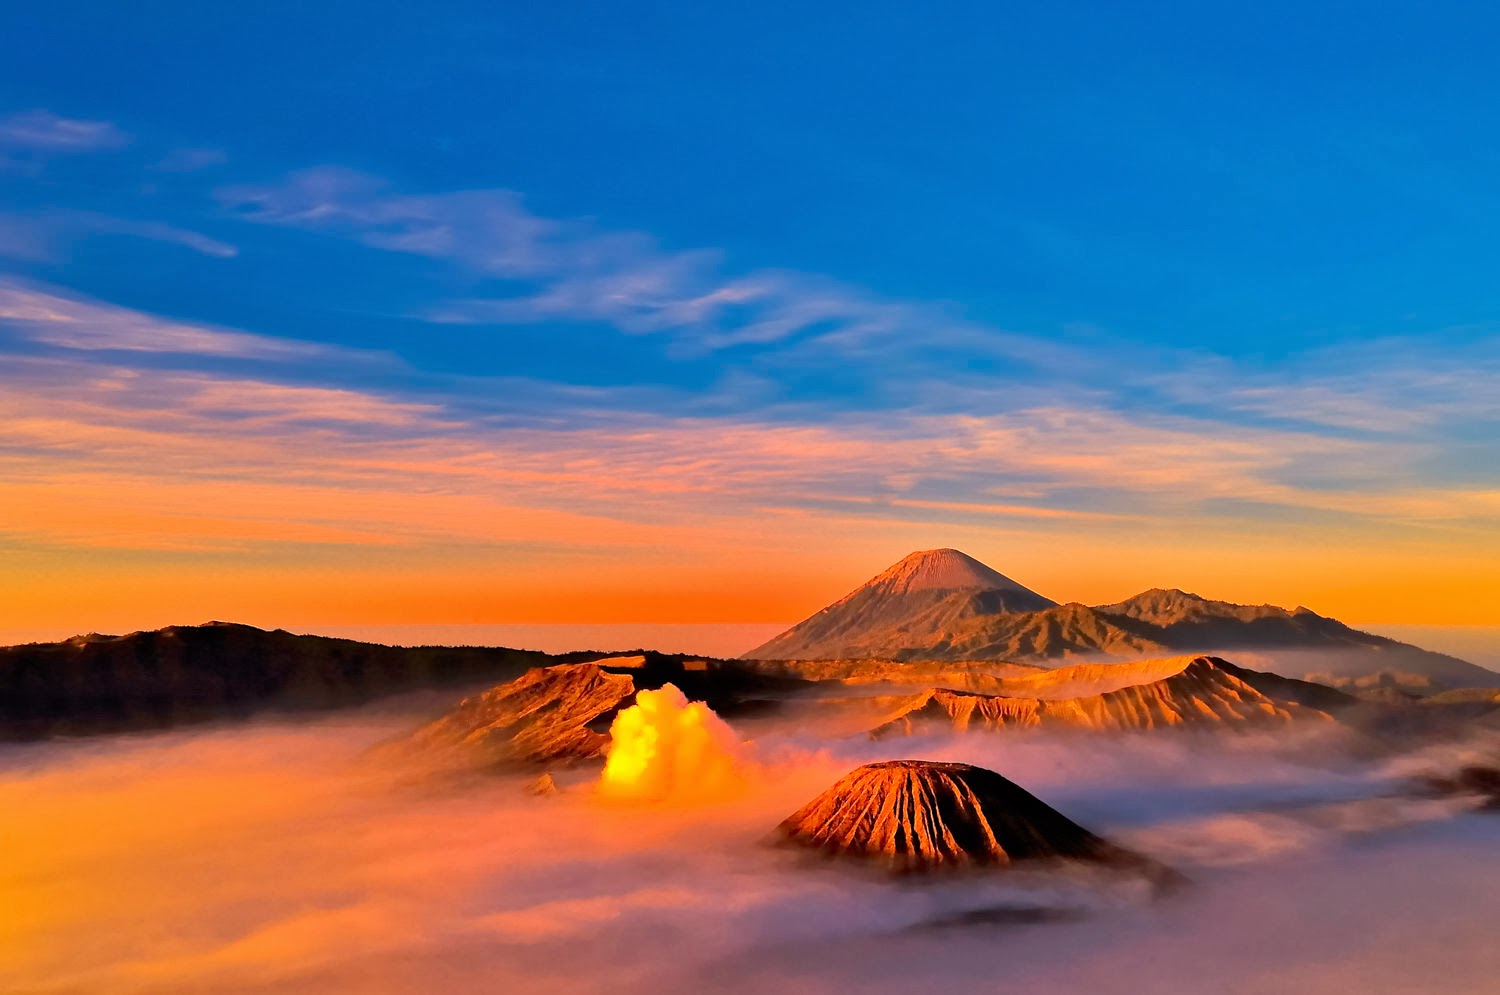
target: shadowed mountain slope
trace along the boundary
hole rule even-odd
[[[901,872],[1004,866],[1022,860],[1063,859],[1128,866],[1143,866],[1148,862],[1084,829],[996,772],[964,764],[914,760],[900,760],[866,765],[850,773],[781,823],[777,832],[788,841],[834,857],[851,859]]]
[[[1027,612],[992,611],[984,592],[929,592],[925,600],[909,596],[894,610],[885,600],[857,592],[743,656],[748,659],[823,659],[872,658],[907,661],[932,660],[1041,660],[1085,656],[1111,655],[1125,658],[1157,655],[1171,648],[1151,636],[1151,627],[1107,616],[1075,602]],[[875,610],[868,618],[859,614],[869,605]],[[879,620],[899,617],[896,623],[884,624]]]
[[[158,728],[222,718],[242,718],[262,709],[325,709],[361,704],[390,694],[486,680],[507,680],[550,658],[546,654],[500,648],[444,647],[401,648],[217,622],[116,636],[88,635],[57,643],[31,644],[0,648],[0,739],[28,739],[54,735],[78,735]]]
[[[1412,684],[1428,682],[1451,687],[1500,687],[1500,675],[1457,658],[1356,629],[1300,606],[1291,610],[1269,605],[1250,606],[1212,600],[1179,590],[1153,589],[1125,601],[1094,609],[1117,624],[1146,626],[1154,638],[1176,650],[1260,650],[1279,670],[1321,681],[1357,678],[1375,674],[1408,675]]]
[[[113,636],[87,635],[56,643],[31,644],[0,648],[0,741],[164,728],[219,719],[241,719],[265,710],[323,710],[359,705],[398,693],[483,686],[514,680],[536,666],[594,662],[613,673],[631,673],[638,687],[659,687],[669,681],[717,709],[745,709],[761,693],[777,693],[806,683],[792,676],[759,673],[738,663],[640,651],[624,657],[584,651],[559,655],[491,647],[395,647],[218,622]]]
[[[1069,603],[1033,613],[974,618],[946,639],[946,646],[965,657],[1028,660],[1107,655],[1130,658],[1162,653],[1170,648],[1141,627],[1107,617],[1084,605]]]

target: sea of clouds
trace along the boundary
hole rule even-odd
[[[420,708],[0,749],[0,919],[0,990],[33,993],[564,991],[912,991],[964,987],[1032,992],[1482,991],[1500,976],[1500,816],[1473,811],[1470,801],[1401,795],[1406,777],[1496,755],[1496,743],[1473,740],[1400,755],[1350,749],[1331,731],[1266,736],[977,734],[875,742],[745,723],[739,788],[703,801],[682,790],[665,802],[620,801],[597,791],[598,767],[559,773],[557,795],[528,795],[529,776],[433,776],[371,760],[368,749],[431,714]],[[859,763],[898,757],[969,761],[997,770],[1088,827],[1177,867],[1191,884],[1163,895],[1130,876],[1028,873],[905,882],[817,862],[767,842],[777,823]],[[963,913],[1000,908],[1017,913],[962,925]]]

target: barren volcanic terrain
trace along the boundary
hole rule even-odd
[[[1098,606],[1054,603],[954,549],[916,552],[774,639],[743,654],[747,659],[794,659],[991,660],[1035,662],[1074,658],[1138,659],[1152,656],[1253,653],[1279,674],[1340,683],[1379,680],[1428,690],[1458,687],[1500,687],[1500,674],[1455,658],[1356,630],[1304,608],[1234,605],[1175,590],[1152,589],[1118,603]]]
[[[897,991],[1012,981],[1034,991],[1201,991],[1204,977],[1234,977],[1254,990],[1480,990],[1500,969],[1488,924],[1496,915],[1500,695],[1488,670],[1350,629],[1308,611],[1230,605],[1163,590],[1099,608],[1055,604],[954,550],[917,553],[745,659],[715,659],[642,651],[547,654],[493,648],[391,647],[220,623],[14,647],[0,652],[0,737],[0,783],[0,808],[29,816],[10,838],[17,930],[0,944],[0,988],[34,992],[229,993],[523,989]],[[1451,959],[1391,960],[1390,932]],[[1323,669],[1325,684],[1276,671],[1277,660]],[[1174,650],[1211,643],[1248,644],[1232,654]],[[1330,963],[1327,948],[1364,952]]]

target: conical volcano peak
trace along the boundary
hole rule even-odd
[[[961,551],[949,548],[913,552],[871,580],[866,586],[880,589],[884,593],[901,594],[931,590],[955,590],[968,589],[1010,591],[1027,591],[1023,586]]]
[[[953,633],[973,619],[1000,614],[1034,612],[1055,607],[1056,603],[1016,582],[957,549],[946,548],[914,552],[840,599],[781,635],[746,654],[751,659],[833,659],[891,655],[924,645],[949,644]]]
[[[783,821],[778,830],[787,841],[835,856],[877,863],[895,871],[1004,865],[1023,859],[1060,858],[1122,864],[1144,864],[1142,860],[1085,830],[996,772],[964,764],[916,760],[899,760],[870,764],[854,770],[821,795]]]

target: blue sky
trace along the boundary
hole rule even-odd
[[[892,296],[955,301],[970,318],[1049,337],[1084,324],[1127,339],[1277,357],[1300,347],[1377,334],[1428,334],[1492,317],[1500,127],[1491,44],[1500,19],[1482,6],[1259,5],[1236,15],[1192,5],[1049,4],[1046,13],[1004,5],[832,7],[811,16],[799,5],[760,5],[738,16],[691,4],[596,10],[567,5],[268,5],[252,20],[193,4],[16,6],[8,15],[3,94],[12,107],[108,121],[137,137],[109,162],[77,163],[37,189],[9,184],[8,202],[176,216],[248,250],[276,240],[206,216],[203,187],[328,162],[386,177],[400,190],[516,189],[542,217],[596,217],[604,228],[647,231],[671,248],[713,247],[737,269],[783,268],[829,274]],[[176,147],[211,147],[228,157],[207,176],[124,176]],[[329,258],[325,282],[309,274],[314,307],[371,291]],[[97,246],[73,271],[102,287],[112,262]],[[208,286],[201,310],[220,321],[238,314]]]
[[[1429,569],[1500,585],[1481,561],[1496,549],[1500,347],[1500,76],[1492,52],[1500,15],[1483,5],[1264,4],[1238,9],[1181,4],[756,5],[262,4],[251,17],[214,4],[12,4],[0,18],[0,353],[15,426],[55,399],[60,424],[15,431],[3,449],[17,487],[140,476],[140,452],[178,453],[148,476],[163,489],[191,478],[452,494],[616,523],[597,534],[560,522],[507,532],[412,533],[412,513],[365,523],[433,559],[459,546],[511,558],[644,556],[628,529],[689,528],[642,541],[740,563],[749,554],[722,536],[772,515],[868,513],[839,535],[842,555],[938,534],[1009,549],[1039,570],[1052,537],[1035,524],[1065,516],[1098,544],[1151,530],[1305,551],[1309,535],[1359,559],[1377,542],[1404,547],[1416,586]],[[365,533],[276,538],[217,524],[203,550],[161,523],[100,531],[26,511],[6,533],[12,555],[30,563],[107,546],[126,559],[194,555],[270,564],[311,542],[327,558]],[[461,464],[494,460],[491,481],[364,478],[365,450],[322,476],[283,453],[379,445]],[[222,436],[269,449],[219,464],[195,442]],[[310,528],[309,517],[282,510],[248,517]],[[161,496],[141,490],[134,511],[164,515]],[[677,480],[672,512],[660,507],[661,479]]]

